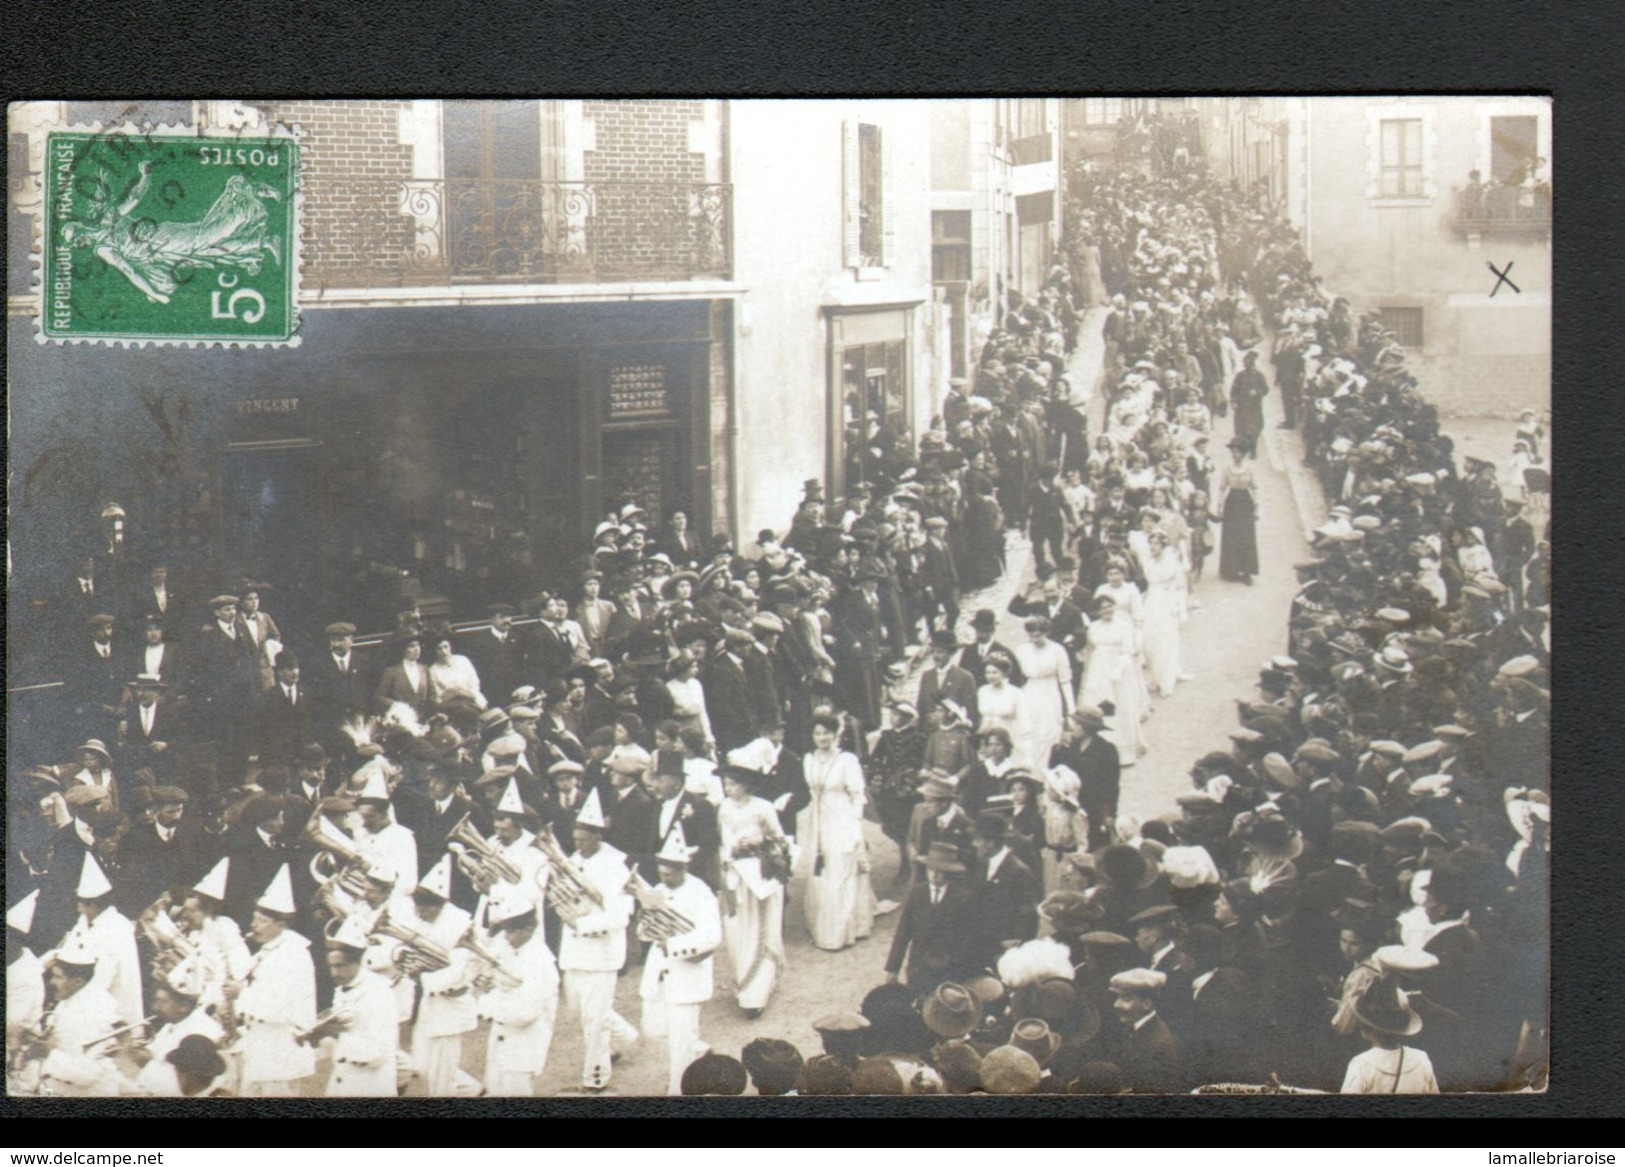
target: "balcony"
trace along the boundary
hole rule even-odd
[[[1048,132],[1014,139],[1009,144],[1012,163],[1018,166],[1050,162],[1053,158],[1053,136]]]
[[[317,177],[311,183],[304,210],[307,246],[304,262],[306,285],[365,288],[518,283],[582,284],[727,278],[731,272],[731,187],[727,184],[679,182],[554,182],[519,180],[381,180]]]
[[[1457,191],[1452,225],[1455,232],[1473,242],[1484,237],[1547,237],[1551,230],[1552,207],[1550,187],[1544,184],[1529,186],[1492,186]]]

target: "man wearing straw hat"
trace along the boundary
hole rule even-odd
[[[298,1042],[295,1035],[313,1025],[316,1018],[316,982],[309,940],[290,929],[298,911],[293,896],[290,868],[285,864],[280,867],[261,896],[255,901],[249,935],[260,945],[243,980],[228,982],[223,993],[234,1016],[242,1058],[240,1093],[246,1097],[292,1097],[296,1083],[315,1072],[314,1051]]]

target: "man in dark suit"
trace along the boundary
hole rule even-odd
[[[886,629],[880,589],[885,574],[876,566],[867,566],[859,572],[858,587],[847,595],[834,613],[836,639],[836,683],[841,690],[843,707],[853,714],[867,729],[879,728],[880,720],[880,687],[878,664],[886,643]]]
[[[1188,1032],[1195,966],[1193,959],[1183,946],[1184,926],[1180,911],[1173,904],[1160,904],[1144,909],[1130,917],[1135,943],[1142,955],[1142,966],[1164,974],[1168,980],[1161,998],[1164,1019],[1176,1037],[1182,1037]]]
[[[1064,554],[1064,545],[1067,534],[1077,521],[1071,507],[1057,485],[1058,466],[1046,464],[1039,472],[1029,497],[1029,533],[1037,572],[1040,579],[1049,579],[1054,569],[1068,566]],[[1053,569],[1046,560],[1046,546],[1054,562]]]
[[[168,566],[160,561],[149,567],[146,578],[132,590],[125,609],[130,615],[146,615],[149,619],[155,616],[166,640],[173,641],[185,637],[184,621],[187,617],[185,602],[170,585]]]
[[[297,869],[295,853],[286,848],[283,843],[285,803],[281,797],[261,794],[243,806],[238,824],[227,831],[225,838],[226,855],[230,860],[224,912],[246,929],[254,910],[255,903],[283,863],[293,863]],[[306,902],[296,897],[296,903]]]
[[[960,647],[952,627],[932,633],[931,664],[922,672],[917,707],[924,713],[935,708],[940,698],[947,697],[966,710],[971,722],[976,720],[976,694],[979,683],[967,670],[953,663],[953,657]]]
[[[576,663],[574,647],[564,631],[563,623],[568,613],[563,600],[550,595],[544,598],[543,618],[532,630],[530,657],[530,670],[540,679],[548,681],[562,679]]]
[[[977,971],[967,963],[969,931],[966,926],[973,907],[972,895],[961,879],[967,872],[956,847],[950,842],[934,842],[921,860],[927,872],[925,882],[915,884],[906,897],[885,967],[888,983],[897,983],[899,972],[905,968],[908,987],[918,995],[930,993],[946,981],[957,981]]]
[[[354,648],[355,625],[348,622],[336,622],[326,626],[327,651],[304,663],[303,672],[317,699],[323,724],[335,728],[346,716],[371,712],[374,687],[360,655]]]
[[[756,640],[750,633],[731,628],[725,628],[725,647],[707,663],[703,681],[712,730],[719,755],[725,759],[728,752],[744,745],[758,736],[759,726],[751,700],[752,693],[744,661],[746,655],[755,651]]]
[[[493,705],[504,705],[511,699],[513,691],[525,682],[525,665],[524,646],[512,626],[515,610],[512,605],[500,603],[489,606],[490,628],[470,634],[461,649],[473,664],[480,679],[482,692]]]
[[[154,676],[142,674],[133,682],[135,701],[127,708],[119,724],[117,754],[121,772],[132,775],[144,769],[150,773],[155,784],[167,784],[175,775],[176,744],[184,738],[181,720],[168,701],[166,684]]]
[[[76,630],[83,621],[99,613],[112,613],[121,597],[103,594],[106,583],[98,578],[95,558],[88,557],[76,562],[72,573],[62,582],[57,600],[51,606],[63,614],[61,625],[65,630]]]
[[[270,689],[259,695],[254,706],[251,748],[263,766],[289,765],[305,745],[313,741],[317,732],[315,704],[306,686],[301,685],[301,666],[291,649],[283,649],[278,653],[275,663],[275,682]]]
[[[1210,1082],[1237,1081],[1258,1081],[1261,1071],[1252,1048],[1258,1043],[1250,1039],[1249,1022],[1254,1015],[1251,984],[1245,972],[1222,962],[1232,957],[1223,932],[1207,924],[1190,927],[1185,943],[1194,965],[1185,1038],[1178,1040],[1189,1089]]]
[[[784,620],[772,613],[762,613],[751,621],[752,643],[740,652],[740,662],[743,669],[752,738],[764,732],[766,727],[780,723],[785,713],[780,678],[780,660],[779,643],[784,631]]]
[[[655,812],[649,824],[652,828],[637,849],[645,878],[652,882],[656,877],[654,858],[663,848],[672,832],[680,823],[687,846],[697,850],[689,871],[715,889],[719,881],[718,852],[720,841],[716,812],[705,800],[685,791],[681,755],[675,752],[662,752],[655,780],[656,798]]]
[[[247,741],[244,727],[251,694],[256,691],[258,676],[257,649],[237,615],[237,596],[218,595],[209,602],[212,618],[193,643],[191,687],[197,696],[192,708],[199,736],[217,743],[224,778],[234,778],[247,754]]]
[[[161,784],[151,790],[152,821],[135,824],[119,841],[119,909],[132,919],[173,886],[190,884],[202,876],[215,859],[213,842],[185,813],[189,797],[185,789]]]
[[[1126,1083],[1133,1093],[1161,1094],[1179,1092],[1182,1084],[1178,1046],[1170,1030],[1157,1011],[1159,998],[1167,983],[1165,974],[1144,968],[1135,968],[1120,972],[1111,978],[1110,986],[1117,999],[1114,1007],[1118,1020],[1126,1031],[1117,1058]]]
[[[982,669],[989,655],[997,651],[1011,660],[1009,680],[1011,684],[1019,686],[1025,683],[1025,677],[1011,650],[995,639],[996,617],[991,609],[980,609],[973,616],[972,627],[976,640],[961,651],[958,665],[969,673],[978,687],[987,682]]]
[[[917,585],[920,590],[923,612],[930,627],[936,628],[936,616],[939,611],[943,614],[942,628],[951,633],[957,624],[959,613],[959,577],[953,552],[948,540],[948,521],[940,515],[925,519],[926,543],[920,548],[920,564],[917,576]]]
[[[481,836],[488,838],[494,829],[488,809],[468,796],[457,773],[445,767],[436,764],[428,769],[426,796],[397,807],[397,819],[413,832],[420,871],[427,872],[446,852],[450,833],[466,816]],[[453,863],[451,881],[451,901],[470,911],[477,904],[479,893],[460,866]]]
[[[1013,854],[1008,844],[1009,819],[995,812],[985,811],[975,817],[972,844],[977,859],[973,871],[973,908],[966,925],[972,946],[969,958],[978,969],[994,969],[1000,955],[1007,949],[1034,938],[1037,933],[1037,906],[1042,897],[1041,878]]]
[[[85,731],[105,738],[111,737],[122,700],[125,663],[114,644],[115,618],[104,612],[89,617],[89,637],[83,641],[72,660],[71,677],[71,695],[77,724]]]
[[[1121,765],[1116,745],[1099,736],[1105,725],[1104,714],[1094,706],[1078,706],[1067,724],[1066,735],[1052,753],[1052,764],[1071,768],[1080,778],[1079,802],[1088,817],[1091,849],[1097,849],[1110,842],[1120,794]]]
[[[658,837],[657,806],[643,786],[639,774],[634,768],[610,766],[610,788],[601,798],[609,825],[605,834],[605,842],[627,855],[632,866],[645,871],[645,862],[652,864],[654,852],[644,850]]]
[[[335,794],[340,782],[328,773],[329,755],[319,742],[311,741],[303,745],[292,760],[293,777],[288,790],[289,818],[297,820],[307,820],[316,806],[323,798]]]

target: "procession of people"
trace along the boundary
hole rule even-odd
[[[1512,1089],[1537,1082],[1544,1060],[1549,548],[1482,462],[1461,467],[1391,336],[1321,288],[1292,229],[1251,196],[1182,169],[1162,176],[1081,169],[1069,185],[1068,250],[1039,296],[1011,301],[916,446],[904,435],[849,468],[843,499],[812,479],[783,531],[697,538],[682,515],[650,516],[630,501],[600,522],[570,590],[493,604],[477,623],[426,620],[409,596],[383,645],[359,645],[354,623],[307,627],[266,582],[239,581],[193,607],[170,591],[168,563],[133,564],[117,542],[87,559],[64,660],[74,757],[16,759],[8,797],[8,1081],[17,1092],[95,1095],[533,1095],[560,1027],[580,1032],[582,1093],[612,1090],[619,1059],[640,1048],[664,1053],[669,1093],[1144,1092],[1216,1087],[1390,1092]],[[1182,640],[1212,550],[1224,585],[1259,577],[1257,455],[1274,393],[1332,507],[1280,638],[1226,748],[1193,763],[1190,790],[1159,819],[1118,815],[1121,792],[1156,732],[1158,702],[1191,683]],[[831,985],[818,1056],[775,1037],[774,990],[790,969],[787,918],[827,952],[862,944],[890,914],[896,929],[876,950],[874,991]],[[959,602],[1002,578],[1015,532],[1030,539],[1036,571],[1008,603],[1026,639],[1001,643],[996,611]],[[1093,288],[1105,287],[1105,368],[1099,386],[1071,386],[1065,372]],[[701,1009],[720,995],[764,1032],[735,1058],[706,1044]],[[896,885],[879,887],[871,820],[897,850]],[[630,976],[642,1008],[636,1024],[616,1010],[616,986]],[[1105,396],[1104,430],[1091,441],[1087,411]]]

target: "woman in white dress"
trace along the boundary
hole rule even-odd
[[[1030,641],[1016,646],[1014,651],[1027,681],[1020,692],[1026,703],[1029,716],[1028,764],[1036,768],[1048,767],[1051,750],[1062,736],[1066,719],[1073,710],[1073,675],[1070,656],[1065,647],[1049,638],[1051,625],[1048,617],[1034,616],[1023,624]]]
[[[1143,565],[1148,587],[1144,607],[1144,649],[1153,690],[1164,697],[1171,694],[1177,681],[1192,679],[1182,668],[1181,624],[1183,620],[1185,567],[1162,530],[1153,530],[1149,537],[1150,549]]]
[[[764,775],[742,767],[729,766],[722,772],[726,797],[717,811],[722,860],[723,895],[721,899],[723,940],[731,961],[739,1005],[752,1020],[759,1016],[770,1000],[779,972],[784,967],[783,920],[789,851],[776,810],[767,800],[754,796],[755,785]]]
[[[995,655],[984,662],[984,674],[987,683],[978,688],[977,705],[979,714],[978,735],[994,727],[1002,727],[1009,733],[1013,747],[1012,758],[1017,766],[1031,765],[1029,752],[1032,742],[1032,716],[1024,689],[1009,683],[1010,669],[1001,656]]]
[[[811,867],[806,890],[806,918],[815,946],[830,951],[842,949],[872,934],[876,903],[871,883],[869,859],[862,829],[866,792],[865,781],[856,755],[838,748],[840,722],[834,715],[820,714],[811,719],[814,748],[804,758],[804,771],[812,802],[802,813],[798,833]]]
[[[429,668],[431,703],[438,706],[444,704],[447,695],[459,691],[471,694],[480,709],[486,709],[488,702],[481,690],[481,683],[476,670],[469,657],[454,653],[450,636],[441,636],[434,641],[434,659]]]
[[[666,687],[673,702],[673,719],[684,729],[696,729],[703,732],[706,742],[714,741],[705,699],[705,690],[698,676],[699,660],[686,653],[673,660],[669,668]]]
[[[1106,736],[1117,746],[1122,767],[1132,765],[1148,750],[1140,726],[1146,711],[1140,695],[1144,682],[1140,675],[1138,635],[1134,625],[1109,596],[1100,596],[1095,605],[1095,618],[1088,626],[1089,653],[1080,698],[1084,705],[1103,706],[1108,704],[1113,708],[1112,729]]]

